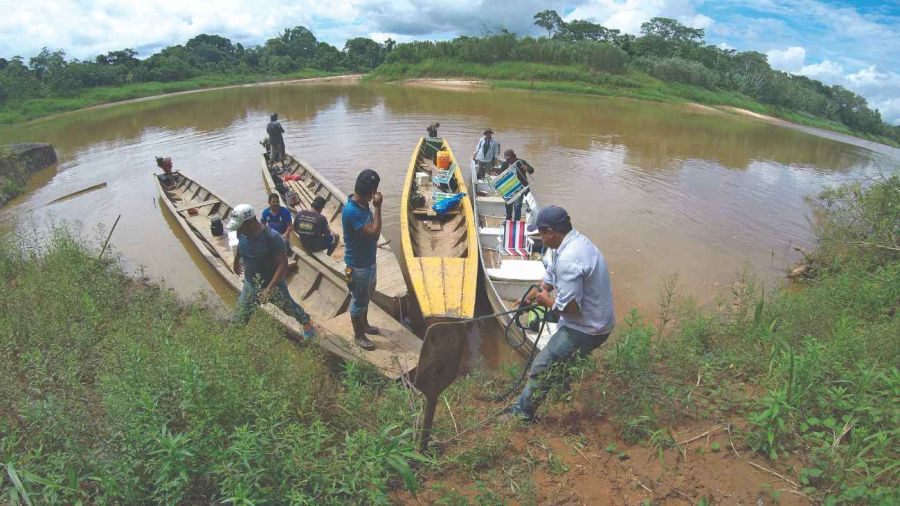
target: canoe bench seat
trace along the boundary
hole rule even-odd
[[[504,260],[501,264],[499,268],[489,268],[485,269],[488,276],[493,280],[514,281],[537,281],[542,280],[545,272],[545,268],[543,262],[536,260]]]

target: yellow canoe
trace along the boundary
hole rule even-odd
[[[443,320],[473,318],[478,272],[478,248],[473,209],[469,197],[462,198],[455,210],[439,215],[433,211],[432,206],[441,193],[467,193],[467,188],[460,169],[446,140],[435,138],[421,138],[412,155],[404,185],[400,214],[402,250],[412,289],[427,325]],[[451,176],[443,186],[432,178],[441,178],[432,156],[436,149],[450,152]],[[441,186],[449,191],[441,192]]]

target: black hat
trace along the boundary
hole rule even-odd
[[[368,195],[377,190],[380,180],[379,174],[371,169],[364,169],[358,176],[355,182],[354,193],[358,195]]]
[[[484,130],[483,135],[492,134],[494,133],[492,129],[488,128],[489,129]]]
[[[558,230],[572,224],[571,220],[566,210],[558,206],[552,205],[540,210],[534,222],[528,225],[527,230],[530,234],[536,232],[541,228],[549,228],[553,230]]]

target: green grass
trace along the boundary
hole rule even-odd
[[[0,378],[0,494],[12,503],[273,502],[387,504],[399,488],[418,489],[420,480],[457,474],[477,488],[476,504],[534,500],[534,469],[565,476],[573,465],[560,455],[516,449],[517,424],[485,429],[478,424],[498,408],[495,397],[519,377],[516,368],[490,373],[478,370],[454,383],[443,395],[434,429],[435,453],[426,458],[414,452],[411,430],[423,403],[400,385],[385,381],[364,364],[331,362],[319,348],[290,344],[275,321],[260,311],[246,327],[232,327],[202,301],[182,302],[162,287],[133,282],[114,261],[102,261],[77,238],[84,234],[56,228],[43,247],[33,237],[0,246]],[[739,275],[728,298],[710,309],[678,296],[677,278],[663,280],[656,322],[633,311],[620,323],[612,340],[591,356],[554,369],[547,380],[552,391],[540,414],[565,419],[566,411],[577,410],[580,418],[611,421],[625,440],[653,447],[662,466],[674,466],[664,450],[694,451],[679,444],[673,430],[691,420],[731,427],[725,451],[734,445],[801,484],[805,493],[826,504],[893,504],[900,495],[900,413],[896,402],[900,393],[900,244],[896,227],[900,220],[900,174],[825,191],[819,198],[818,246],[809,256],[809,275],[800,290],[764,289],[748,271]],[[605,436],[579,442],[629,459],[629,448],[618,448]],[[440,500],[447,504],[467,504],[465,497],[450,491]],[[470,435],[454,443],[454,435],[471,429]]]
[[[730,106],[777,117],[799,124],[851,135],[896,147],[900,145],[892,139],[853,131],[842,124],[803,113],[767,106],[739,93],[723,90],[713,90],[686,84],[662,81],[642,72],[631,70],[621,75],[590,71],[586,66],[574,65],[553,65],[508,61],[488,65],[441,59],[412,64],[408,63],[394,63],[381,65],[364,78],[371,82],[400,80],[414,78],[469,78],[489,81],[491,85],[498,88],[557,92],[616,97],[624,97],[670,103],[693,102],[713,106]]]
[[[231,327],[200,302],[184,303],[162,287],[142,285],[126,277],[114,262],[101,261],[69,232],[58,228],[46,248],[27,243],[4,247],[0,255],[0,330],[0,376],[0,495],[12,503],[36,504],[89,502],[136,503],[277,503],[388,504],[390,490],[417,485],[409,463],[423,459],[414,452],[410,428],[416,407],[406,390],[353,363],[330,367],[323,352],[313,346],[299,347],[286,340],[278,324],[261,312],[245,327]]]
[[[217,75],[201,76],[187,80],[171,82],[150,82],[136,83],[119,86],[91,88],[84,90],[76,96],[29,99],[4,103],[0,108],[0,124],[13,124],[59,113],[104,104],[170,93],[241,84],[287,79],[301,79],[336,75],[333,73],[311,69],[305,69],[300,71],[279,75],[246,74],[236,75]]]
[[[778,466],[800,455],[801,467],[786,470],[804,486],[804,492],[826,503],[892,504],[899,494],[900,411],[896,404],[900,387],[900,313],[900,246],[896,227],[900,220],[900,173],[886,178],[824,191],[819,200],[823,217],[817,228],[820,243],[810,257],[812,276],[801,290],[764,290],[749,273],[741,274],[729,298],[712,312],[674,295],[674,281],[663,282],[659,327],[644,321],[634,310],[621,324],[615,341],[602,356],[604,376],[587,380],[593,388],[585,388],[582,402],[602,415],[611,414],[625,439],[658,441],[662,430],[687,417],[728,423],[736,417],[746,418],[750,425],[740,438],[752,449]]]

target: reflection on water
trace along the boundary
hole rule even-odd
[[[575,224],[601,247],[611,268],[617,307],[622,313],[635,306],[654,316],[660,279],[677,272],[685,291],[706,302],[719,295],[745,261],[774,284],[794,257],[790,244],[808,245],[812,241],[807,200],[826,186],[896,167],[899,151],[881,146],[875,151],[796,130],[695,108],[617,99],[490,90],[462,92],[393,86],[368,86],[324,83],[317,85],[249,87],[191,94],[72,114],[0,131],[0,143],[31,140],[54,143],[61,161],[33,178],[28,193],[0,212],[0,229],[47,215],[84,222],[86,229],[104,222],[108,227],[121,212],[122,219],[112,241],[129,267],[163,279],[183,295],[210,288],[227,299],[234,299],[166,214],[156,206],[154,155],[172,156],[176,166],[232,202],[264,206],[266,190],[258,168],[259,144],[270,112],[280,112],[288,151],[302,157],[349,194],[358,170],[369,167],[379,170],[386,199],[384,236],[399,245],[398,199],[411,151],[426,125],[437,120],[460,160],[467,160],[484,127],[491,126],[504,148],[510,147],[537,168],[533,190],[541,203],[567,206]],[[500,330],[487,324],[476,333],[477,350],[492,360],[510,353],[499,340]],[[49,205],[53,198],[105,181],[108,187],[74,199]]]

